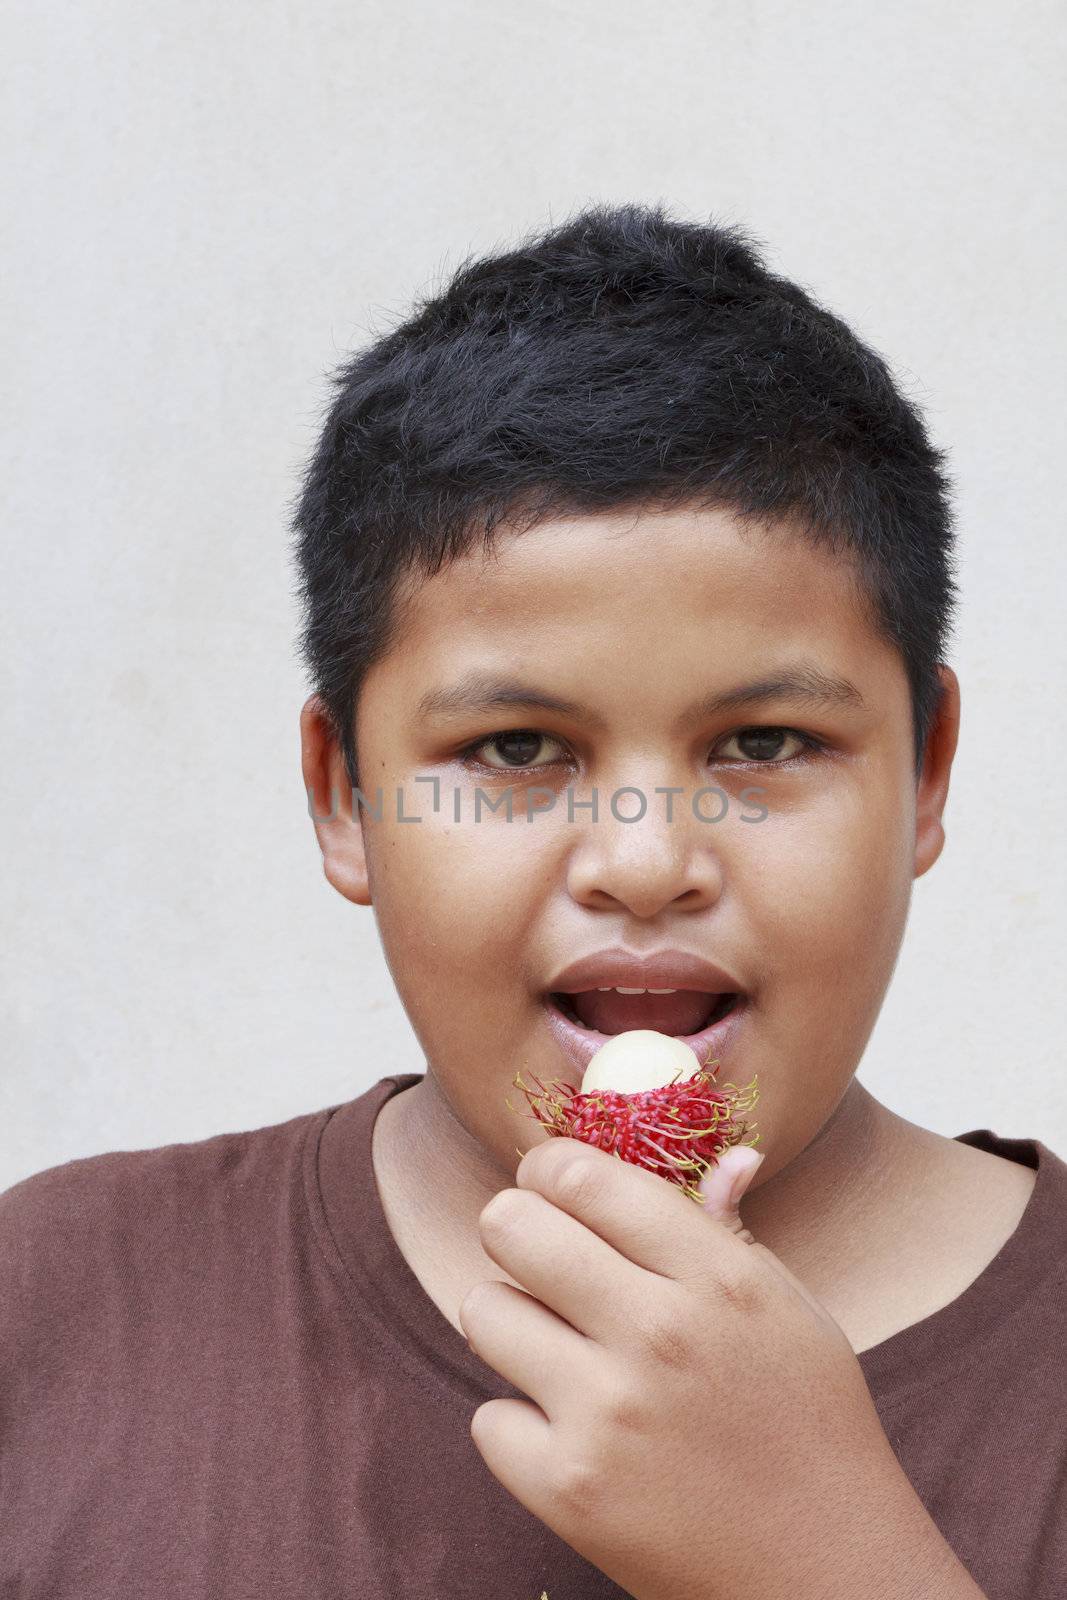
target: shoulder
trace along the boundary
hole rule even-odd
[[[222,1134],[194,1142],[78,1158],[37,1173],[0,1193],[0,1365],[5,1366],[47,1329],[50,1346],[80,1328],[98,1328],[110,1302],[120,1294],[135,1299],[144,1292],[149,1275],[175,1280],[194,1272],[208,1247],[241,1228],[242,1212],[259,1211],[280,1186],[299,1182],[304,1139],[312,1124],[328,1113],[316,1112],[252,1131]]]
[[[265,1173],[275,1171],[278,1156],[301,1145],[311,1125],[329,1114],[325,1111],[304,1114],[289,1121],[252,1130],[218,1134],[197,1141],[77,1158],[34,1174],[0,1193],[0,1248],[33,1234],[40,1243],[47,1237],[78,1241],[88,1234],[95,1239],[99,1223],[129,1221],[141,1226],[165,1220],[167,1208],[178,1205],[191,1194],[211,1188],[235,1196]],[[164,1206],[163,1217],[146,1201]]]

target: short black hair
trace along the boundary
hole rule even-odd
[[[678,221],[661,205],[600,203],[502,253],[463,262],[442,291],[416,303],[413,314],[334,372],[335,395],[295,502],[292,528],[304,622],[299,649],[339,741],[349,778],[358,787],[356,712],[363,677],[394,641],[401,579],[430,576],[482,539],[487,550],[500,523],[520,532],[546,517],[655,503],[728,507],[742,518],[799,520],[807,537],[848,555],[875,627],[900,649],[910,686],[917,773],[940,694],[938,672],[955,603],[951,485],[943,453],[931,445],[919,411],[895,384],[885,361],[800,286],[767,270],[754,238],[741,225]]]

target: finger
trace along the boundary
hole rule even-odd
[[[509,1189],[498,1192],[479,1215],[479,1228],[484,1251],[514,1280],[579,1334],[602,1346],[615,1342],[621,1317],[631,1317],[645,1298],[662,1291],[662,1281],[623,1257],[591,1229],[534,1190]]]
[[[470,1429],[471,1437],[488,1468],[510,1494],[542,1521],[547,1521],[547,1486],[553,1482],[553,1467],[558,1453],[552,1427],[537,1406],[527,1401],[498,1397],[482,1404],[473,1414]]]
[[[742,1243],[704,1214],[704,1207],[693,1203],[679,1187],[646,1170],[571,1138],[559,1137],[542,1142],[527,1152],[518,1166],[515,1183],[535,1190],[589,1228],[630,1262],[653,1274],[677,1280],[691,1278],[696,1271],[706,1272],[718,1253],[725,1270],[735,1260]]]
[[[483,1280],[470,1290],[459,1307],[459,1319],[469,1346],[478,1357],[530,1399],[550,1422],[558,1420],[569,1399],[572,1403],[576,1384],[585,1384],[591,1342],[531,1294],[499,1280]]]

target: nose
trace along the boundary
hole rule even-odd
[[[696,820],[686,794],[674,794],[672,806],[668,796],[649,789],[615,791],[616,805],[611,805],[611,792],[599,795],[596,817],[589,816],[573,845],[567,865],[567,888],[575,902],[591,909],[623,909],[642,919],[652,918],[669,905],[679,910],[702,910],[716,903],[723,891],[723,867],[713,823]]]

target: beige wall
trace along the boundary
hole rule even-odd
[[[423,1068],[381,956],[371,913],[350,908],[324,882],[300,779],[297,716],[306,689],[294,649],[298,622],[286,546],[287,509],[327,394],[323,372],[463,259],[596,199],[667,199],[684,215],[743,221],[769,246],[771,264],[811,287],[891,361],[952,453],[959,486],[964,607],[953,661],[964,682],[964,722],[944,859],[917,887],[905,950],[860,1076],[898,1112],[947,1134],[981,1126],[1067,1148],[1061,989],[1067,907],[1062,852],[1065,543],[1060,485],[1067,357],[1061,299],[1064,11],[1053,3],[623,3],[299,4],[89,0],[8,20],[7,174],[10,197],[5,510],[5,948],[0,1186],[71,1157],[264,1125],[352,1097],[385,1073]]]

